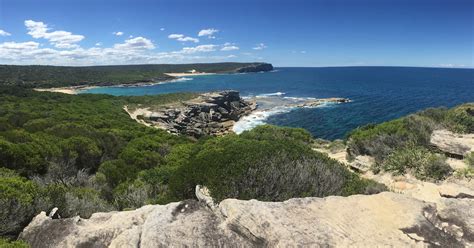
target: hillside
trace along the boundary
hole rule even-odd
[[[172,135],[163,130],[144,126],[130,118],[122,107],[137,104],[157,105],[196,98],[195,94],[186,93],[135,97],[119,97],[92,94],[72,95],[35,91],[18,87],[0,88],[0,208],[7,211],[0,212],[0,235],[14,237],[25,227],[38,212],[59,208],[58,214],[64,217],[82,216],[88,217],[95,212],[138,208],[147,204],[167,203],[194,197],[195,184],[205,184],[217,199],[231,198],[281,201],[295,197],[364,194],[380,192],[385,187],[361,178],[336,161],[320,153],[313,151],[309,145],[313,141],[311,136],[306,130],[265,126],[237,135],[232,134],[222,137],[203,137],[198,140],[183,136]]]
[[[54,211],[52,217],[67,218],[77,216],[93,219],[85,221],[76,217],[57,222],[41,213],[22,237],[32,244],[43,243],[49,239],[52,246],[62,246],[66,242],[91,242],[88,238],[76,240],[67,231],[90,237],[103,235],[99,232],[89,235],[89,228],[76,227],[77,220],[81,220],[81,225],[104,226],[99,217],[113,215],[93,213],[138,209],[130,214],[132,220],[135,213],[146,217],[152,223],[161,221],[152,216],[163,214],[179,221],[171,235],[181,234],[185,227],[194,228],[194,222],[187,222],[189,216],[212,228],[222,222],[230,225],[217,240],[227,240],[227,235],[250,242],[278,244],[281,230],[292,224],[298,213],[288,213],[287,208],[295,209],[308,207],[322,210],[309,213],[305,218],[322,220],[326,216],[328,229],[346,226],[345,235],[352,235],[356,227],[405,240],[401,243],[393,242],[389,244],[411,244],[410,237],[417,235],[442,244],[465,244],[470,241],[470,214],[472,210],[472,166],[474,160],[471,147],[443,152],[444,147],[458,147],[456,142],[468,139],[473,127],[472,103],[449,109],[430,109],[389,122],[360,128],[351,133],[347,141],[329,143],[328,148],[347,150],[348,163],[316,147],[319,143],[306,130],[269,126],[261,126],[238,135],[232,134],[220,137],[205,136],[197,140],[183,135],[172,135],[163,130],[145,126],[133,120],[124,110],[124,106],[158,106],[196,98],[197,94],[186,93],[146,96],[120,97],[93,94],[73,95],[35,91],[21,87],[0,87],[0,210],[0,236],[15,238],[38,213]],[[348,206],[360,204],[367,206],[359,211],[370,211],[351,222],[327,215],[333,207],[331,198],[335,205]],[[255,223],[233,222],[233,209],[242,211],[235,219],[252,209],[260,213],[269,208],[267,217],[272,229],[270,233],[264,231],[267,224],[256,219]],[[350,238],[314,228],[316,225],[302,225],[309,237],[319,234],[333,240],[322,243],[344,244]],[[407,213],[406,218],[383,230],[375,227],[387,220],[397,219],[396,215],[388,215],[374,203],[384,202],[397,213]],[[142,237],[134,234],[141,226],[130,229],[120,223],[110,223],[110,230],[124,230],[123,237]],[[460,151],[462,160],[456,159],[465,166],[458,170],[454,169],[446,156]],[[197,185],[204,185],[209,189],[197,195],[212,211],[200,204],[185,199],[195,198]],[[390,193],[373,196],[341,197],[359,194],[376,194],[387,190],[403,193],[403,197]],[[272,205],[250,201],[235,202],[227,198],[278,202]],[[224,205],[222,209],[209,204],[209,196]],[[294,199],[289,206],[282,201],[302,197],[319,197],[312,199]],[[248,228],[261,234],[254,236],[241,232]],[[352,237],[364,242],[369,236],[357,235]],[[278,210],[289,214],[279,222],[275,216],[282,217]],[[363,157],[375,162],[360,166]],[[51,232],[49,228],[65,230],[61,234]],[[165,206],[141,207],[148,204],[169,204]],[[420,221],[426,213],[433,217],[426,221]],[[446,204],[435,210],[432,203]],[[449,228],[437,229],[444,221]],[[121,212],[116,216],[127,216],[127,212]],[[112,242],[98,238],[96,242]],[[456,216],[447,215],[456,209]],[[432,239],[433,235],[443,236],[439,239]],[[108,229],[101,233],[108,237]],[[439,147],[433,145],[433,135],[435,140]]]
[[[209,73],[225,73],[246,72],[269,71],[273,69],[272,64],[262,63],[202,63],[198,64],[167,64],[145,65],[128,65],[106,66],[73,67],[59,66],[48,66],[30,65],[26,66],[10,65],[0,65],[0,85],[16,85],[30,87],[44,87],[42,88],[86,85],[92,85],[101,86],[123,84],[145,83],[169,80],[173,78],[164,73],[183,73],[192,70]]]

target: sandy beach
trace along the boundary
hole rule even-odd
[[[212,75],[217,74],[215,73],[210,73],[200,72],[196,72],[194,73],[163,73],[169,76],[177,77],[194,76]]]
[[[71,95],[77,94],[82,90],[83,90],[95,88],[98,86],[73,86],[69,87],[65,87],[49,88],[37,88],[33,89],[36,91],[45,92],[54,92],[66,94],[73,94]]]

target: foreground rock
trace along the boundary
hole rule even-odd
[[[451,132],[447,130],[434,130],[431,136],[430,142],[434,146],[449,156],[461,159],[469,153],[474,151],[474,134],[460,134]]]
[[[51,219],[44,213],[38,214],[20,236],[34,247],[210,247],[273,247],[302,246],[306,247],[325,246],[379,247],[384,246],[407,247],[439,246],[444,247],[460,247],[474,245],[474,200],[467,198],[444,198],[436,204],[422,201],[400,194],[386,192],[375,195],[359,195],[347,197],[308,198],[294,199],[283,202],[262,202],[254,200],[247,201],[231,199],[224,200],[218,206],[212,205],[204,198],[203,202],[191,200],[163,205],[149,205],[133,211],[102,213],[93,214],[90,219],[73,218],[65,219]]]

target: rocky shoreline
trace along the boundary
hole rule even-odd
[[[242,99],[237,91],[224,91],[220,92],[205,93],[196,98],[189,101],[181,102],[180,106],[173,105],[163,107],[162,109],[151,112],[147,112],[136,117],[153,126],[165,129],[171,133],[189,135],[195,137],[200,137],[204,135],[223,135],[231,132],[233,124],[241,117],[250,113],[257,108],[255,101],[247,101]]]
[[[216,136],[223,135],[233,132],[233,126],[241,118],[250,114],[258,108],[257,98],[242,99],[238,91],[228,90],[219,92],[205,93],[194,99],[176,104],[166,105],[152,111],[149,107],[136,109],[132,112],[126,107],[124,108],[132,118],[143,124],[167,130],[168,132],[176,134],[184,134],[198,138],[204,135],[212,135]],[[346,98],[328,98],[326,99],[310,99],[293,102],[286,101],[281,103],[283,106],[291,108],[300,107],[315,107],[325,103],[345,103],[351,101]]]

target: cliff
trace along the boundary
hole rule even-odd
[[[237,74],[238,73],[257,72],[261,72],[272,71],[273,69],[273,68],[272,64],[264,63],[256,63],[258,64],[253,64],[243,67],[236,69]]]
[[[230,90],[221,92],[203,93],[194,99],[190,100],[158,107],[151,111],[150,108],[134,110],[142,113],[138,116],[134,113],[130,113],[131,117],[135,116],[146,124],[164,129],[171,133],[188,135],[198,137],[205,135],[221,135],[232,131],[233,123],[243,116],[248,114],[257,107],[255,101],[246,101],[240,97],[239,92]]]
[[[436,203],[421,201],[404,195],[387,192],[374,195],[356,195],[348,197],[305,198],[293,199],[283,202],[264,202],[253,200],[248,201],[232,199],[225,199],[216,206],[207,195],[205,189],[197,188],[196,192],[199,200],[189,200],[162,205],[148,205],[132,211],[101,213],[93,214],[89,220],[78,217],[65,219],[52,219],[42,212],[26,227],[20,237],[25,240],[34,247],[178,247],[274,247],[303,246],[307,247],[326,246],[364,247],[379,246],[412,247],[437,246],[461,247],[474,245],[474,202],[473,195],[453,195],[448,198],[440,197]]]

